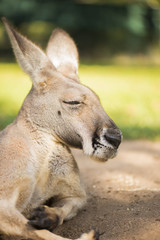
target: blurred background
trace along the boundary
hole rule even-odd
[[[122,130],[125,139],[139,139],[160,140],[160,33],[160,0],[71,0],[0,0],[0,17],[4,16],[8,18],[13,25],[22,33],[30,39],[45,49],[49,37],[52,31],[56,27],[60,27],[68,31],[75,41],[78,47],[80,55],[80,68],[79,75],[82,82],[92,88],[100,97],[103,106],[108,114]],[[25,75],[17,64],[14,57],[9,40],[1,21],[0,24],[0,130],[14,120],[23,101],[31,86],[28,76]]]

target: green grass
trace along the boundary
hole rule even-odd
[[[80,78],[83,83],[93,89],[100,97],[102,105],[108,114],[116,123],[121,129],[125,139],[143,139],[160,140],[160,67],[145,66],[92,66],[82,65],[79,72]],[[14,119],[23,101],[31,86],[31,83],[28,76],[21,71],[17,64],[0,64],[0,127],[1,129]]]

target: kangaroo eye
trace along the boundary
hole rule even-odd
[[[81,103],[82,102],[76,101],[63,101],[63,103],[73,105],[77,105]]]

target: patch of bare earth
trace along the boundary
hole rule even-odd
[[[118,156],[114,159],[110,160],[106,163],[102,163],[96,162],[84,156],[82,152],[77,150],[73,151],[79,166],[83,182],[85,186],[88,196],[88,202],[85,208],[75,217],[58,228],[55,232],[56,233],[62,236],[75,239],[79,237],[83,232],[87,232],[93,227],[99,230],[101,240],[160,240],[160,143],[156,143],[145,141],[129,141],[127,142],[123,142],[120,148]]]

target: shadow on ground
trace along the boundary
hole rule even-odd
[[[85,209],[80,213],[73,219],[67,222],[56,231],[56,233],[62,236],[70,238],[78,238],[82,232],[87,232],[93,227],[99,230],[100,234],[102,234],[100,238],[102,240],[112,239],[113,240],[119,239],[131,240],[129,239],[160,240],[160,213],[159,209],[160,201],[160,194],[155,193],[151,192],[143,192],[145,191],[136,193],[138,192],[131,193],[123,192],[124,193],[116,192],[108,193],[108,197],[104,198],[92,196],[89,201]],[[124,198],[124,201],[119,199],[120,200],[114,198]]]
[[[117,158],[105,164],[95,162],[87,158],[79,151],[74,151],[77,160],[81,171],[82,178],[89,196],[87,205],[76,217],[61,226],[54,232],[62,236],[75,239],[79,237],[83,232],[87,232],[92,228],[98,229],[101,235],[99,239],[104,240],[160,240],[160,178],[159,174],[160,168],[160,144],[143,141],[131,141],[123,143],[123,144]]]

